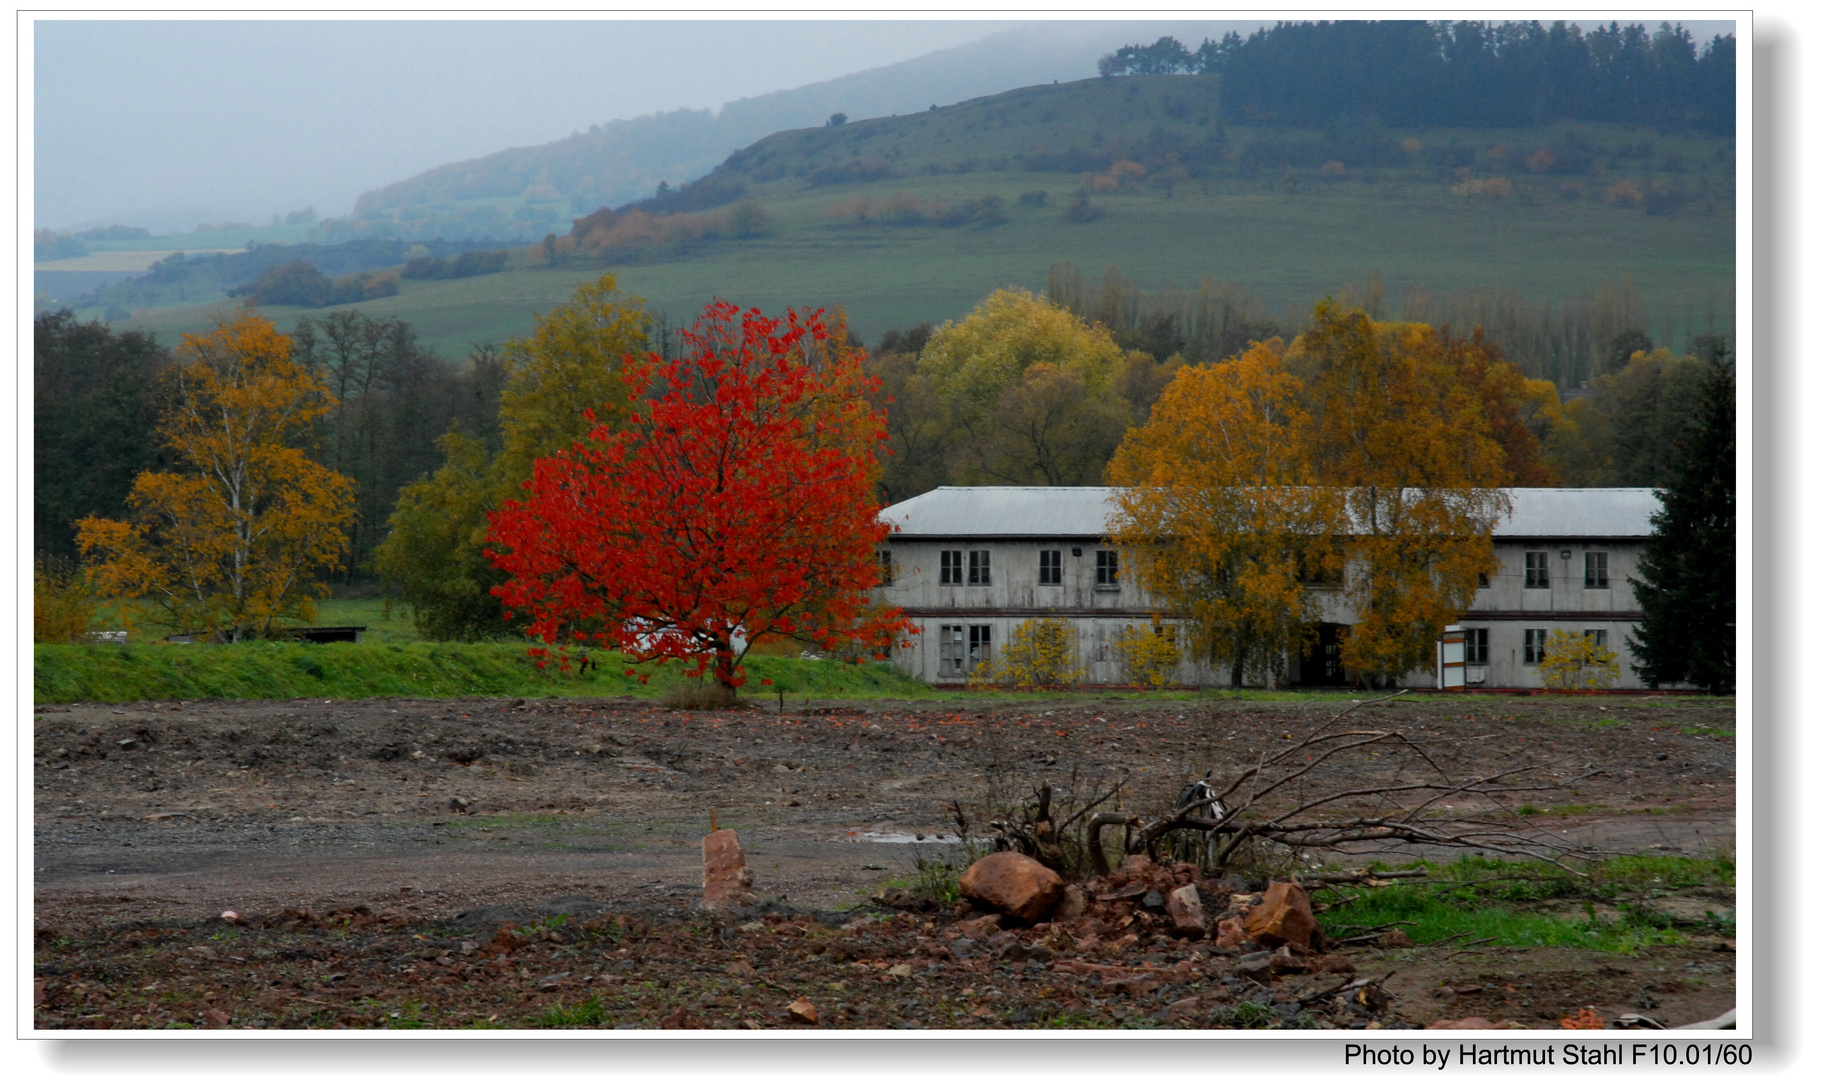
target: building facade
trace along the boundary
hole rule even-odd
[[[912,675],[936,684],[962,684],[1026,619],[1067,618],[1076,630],[1079,666],[1092,684],[1130,683],[1114,643],[1125,628],[1177,622],[1121,571],[1119,550],[1105,541],[1114,489],[1103,487],[944,487],[890,507],[881,515],[897,529],[879,556],[889,573],[877,596],[901,608],[919,629],[895,661]],[[1509,489],[1512,511],[1500,520],[1492,536],[1500,570],[1486,579],[1460,624],[1465,632],[1468,687],[1540,688],[1543,644],[1552,630],[1593,634],[1618,656],[1620,688],[1640,688],[1627,639],[1641,617],[1630,583],[1659,502],[1653,489],[1523,489]],[[1350,680],[1338,664],[1339,644],[1351,614],[1336,591],[1308,647],[1287,659],[1290,685],[1346,685]],[[1175,674],[1181,685],[1229,686],[1230,671],[1186,657]],[[1403,685],[1433,686],[1434,671],[1409,672]]]

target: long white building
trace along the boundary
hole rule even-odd
[[[1075,627],[1088,681],[1105,685],[1129,682],[1112,644],[1121,628],[1148,623],[1160,607],[1120,571],[1120,552],[1106,541],[1114,489],[1103,487],[945,487],[889,507],[881,515],[897,528],[880,558],[890,565],[890,580],[878,590],[879,598],[902,608],[920,630],[895,661],[915,676],[937,684],[960,684],[1027,618],[1067,618]],[[1466,680],[1469,687],[1541,688],[1538,665],[1549,631],[1563,630],[1600,636],[1619,659],[1619,688],[1640,688],[1627,639],[1641,617],[1630,583],[1659,502],[1652,488],[1566,489],[1510,488],[1511,510],[1493,530],[1500,570],[1485,581],[1460,624],[1466,632]],[[1337,596],[1310,647],[1288,660],[1291,685],[1344,685],[1350,680],[1338,665],[1338,643],[1349,614]],[[1181,685],[1229,686],[1230,672],[1186,657],[1176,676]],[[1432,670],[1408,674],[1404,685],[1434,685]]]

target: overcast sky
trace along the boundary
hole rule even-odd
[[[62,229],[112,223],[143,225],[162,232],[228,219],[256,222],[309,205],[325,216],[346,214],[359,194],[438,165],[558,139],[594,124],[685,107],[702,108],[897,62],[980,39],[1014,23],[947,21],[320,21],[58,21],[31,24],[35,226]],[[1698,39],[1708,39],[1722,24],[1690,23]]]
[[[358,194],[434,166],[511,147],[548,142],[598,123],[684,107],[713,109],[730,100],[812,83],[976,40],[1011,24],[980,22],[532,22],[54,21],[34,24],[35,224],[57,228],[176,215],[186,225],[227,216],[256,221],[312,203],[323,214],[345,214]]]

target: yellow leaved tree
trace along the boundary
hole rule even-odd
[[[1311,477],[1344,500],[1338,531],[1345,532],[1345,595],[1354,621],[1342,647],[1342,664],[1358,678],[1380,685],[1426,665],[1444,626],[1460,617],[1472,603],[1480,576],[1497,571],[1490,535],[1498,519],[1509,512],[1507,452],[1495,436],[1483,396],[1463,376],[1445,336],[1425,324],[1376,322],[1360,311],[1342,311],[1326,303],[1317,306],[1313,326],[1297,338],[1289,359],[1292,369],[1303,372],[1310,417]]]
[[[1287,347],[1277,340],[1255,344],[1230,361],[1179,370],[1144,426],[1131,430],[1108,469],[1109,482],[1121,486],[1109,538],[1123,549],[1141,586],[1170,611],[1187,617],[1193,656],[1229,666],[1235,686],[1257,677],[1277,679],[1320,621],[1352,622],[1342,644],[1342,664],[1358,679],[1380,684],[1423,666],[1442,628],[1470,606],[1480,574],[1495,570],[1490,531],[1509,506],[1506,442],[1535,444],[1517,412],[1490,417],[1485,358],[1427,325],[1383,323],[1326,302],[1316,308],[1312,327]]]
[[[1286,369],[1282,342],[1257,343],[1238,357],[1214,366],[1182,368],[1160,397],[1147,424],[1130,432],[1108,468],[1116,510],[1109,538],[1122,548],[1140,586],[1169,610],[1186,616],[1191,654],[1230,668],[1234,685],[1242,685],[1248,674],[1281,679],[1287,653],[1299,646],[1322,600],[1305,587],[1307,580],[1338,572],[1341,555],[1336,541],[1338,494],[1311,485],[1308,412],[1298,403],[1303,383]]]
[[[953,476],[962,482],[1031,485],[1063,485],[1097,483],[1109,451],[1117,445],[1130,420],[1131,409],[1116,385],[1128,359],[1107,330],[1020,289],[1002,289],[992,294],[961,322],[945,324],[932,333],[918,360],[918,371],[940,402],[953,459]]]
[[[320,377],[290,360],[290,341],[269,320],[245,312],[205,335],[185,335],[172,380],[170,404],[158,427],[161,442],[173,455],[176,471],[140,473],[127,499],[127,521],[88,517],[77,523],[77,542],[85,557],[96,562],[95,583],[104,596],[145,600],[158,612],[157,621],[181,632],[240,640],[269,633],[279,620],[311,620],[319,575],[339,566],[347,547],[346,530],[353,517],[353,482],[308,458],[305,452],[316,422],[334,403]]]

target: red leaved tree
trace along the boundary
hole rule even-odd
[[[864,355],[830,334],[820,312],[778,320],[716,301],[681,338],[677,359],[628,355],[622,373],[637,407],[621,427],[598,426],[571,450],[537,461],[523,501],[508,502],[491,517],[489,558],[511,578],[493,591],[545,644],[615,646],[634,663],[690,660],[729,693],[745,681],[739,667],[750,645],[767,637],[797,639],[826,650],[866,651],[882,657],[909,624],[899,611],[874,605],[870,593],[878,581],[877,545],[890,533],[872,496],[875,450],[885,437],[884,418],[866,398],[872,381],[860,371]]]

